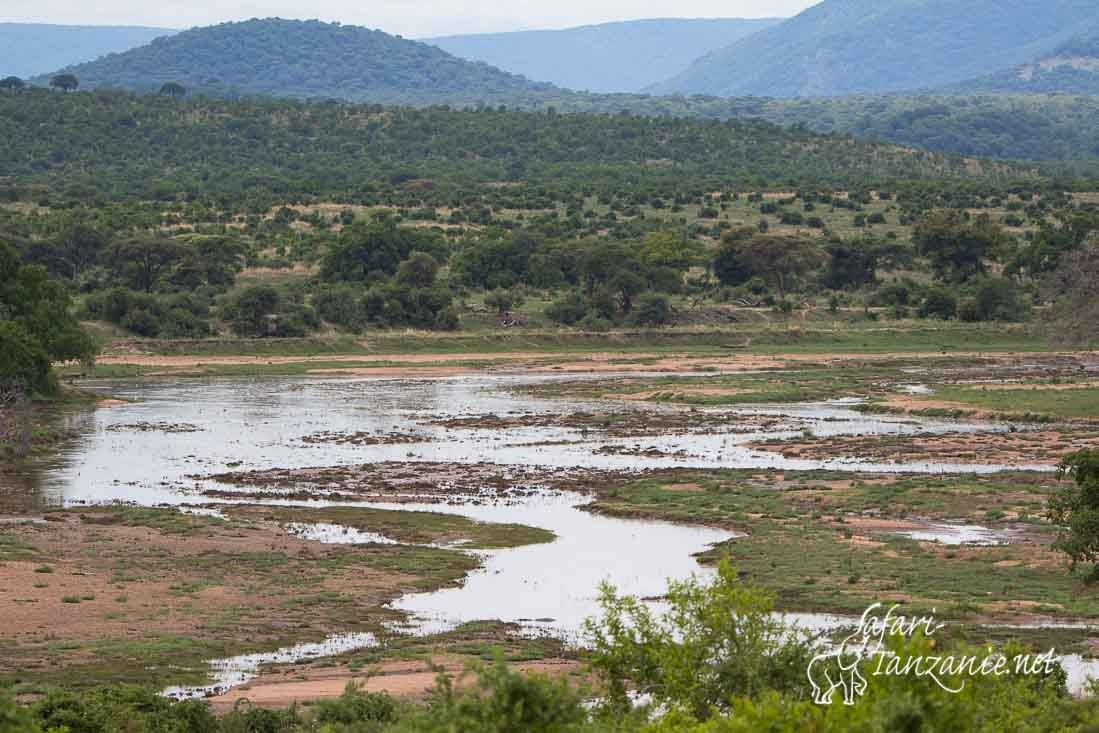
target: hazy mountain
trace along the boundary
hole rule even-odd
[[[679,75],[653,87],[650,91],[729,96],[756,95],[776,97],[825,96],[931,88],[964,81],[1028,62],[1093,29],[1099,29],[1099,4],[1093,0],[848,0],[826,0],[791,19],[708,54]]]
[[[960,94],[985,93],[1061,93],[1099,95],[1099,35],[1073,40],[1030,62],[993,74],[970,80],[948,87],[943,91]]]
[[[184,85],[189,91],[222,96],[263,95],[396,103],[499,102],[518,104],[529,97],[557,91],[551,85],[537,84],[484,64],[460,59],[430,45],[360,27],[311,21],[268,19],[223,24],[189,30],[132,50],[64,69],[78,77],[82,88],[108,87],[153,92],[170,80]]]
[[[174,34],[177,30],[132,26],[71,26],[25,23],[0,23],[0,77],[12,75],[24,78],[46,73],[65,66],[92,60],[109,53],[122,52],[148,43],[158,37]]]
[[[702,55],[781,22],[777,19],[647,19],[584,26],[562,30],[547,30],[440,37],[425,40],[461,58],[485,62],[510,72],[571,89],[598,92],[636,92],[681,72]]]

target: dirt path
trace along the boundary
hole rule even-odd
[[[900,359],[942,359],[940,352],[851,353],[845,352],[762,355],[741,353],[719,354],[604,352],[563,354],[548,352],[520,352],[482,353],[353,354],[296,356],[238,355],[155,355],[135,353],[106,353],[97,360],[101,365],[124,365],[171,370],[190,370],[223,366],[322,365],[309,373],[391,376],[447,376],[484,370],[521,369],[525,372],[546,373],[628,372],[632,371],[677,372],[689,371],[736,372],[781,368],[808,363],[823,364],[857,361],[870,363]],[[949,354],[952,358],[963,359],[977,358],[1000,359],[1015,356],[1010,352],[957,352]],[[347,368],[330,366],[334,364],[347,364]]]

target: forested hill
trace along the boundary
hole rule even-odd
[[[637,92],[679,73],[704,54],[781,22],[777,19],[649,19],[591,25],[559,30],[545,30],[450,36],[425,40],[461,58],[484,62],[531,79],[550,83],[569,89],[604,93]]]
[[[61,67],[94,59],[106,54],[125,51],[148,43],[156,38],[178,32],[170,29],[129,26],[71,26],[25,23],[0,23],[0,78],[10,75],[25,77],[44,74]]]
[[[1099,35],[1075,39],[1032,61],[1010,69],[954,85],[944,91],[959,94],[990,93],[1064,93],[1090,95],[1099,95]]]
[[[963,180],[1025,177],[1025,171],[1006,166],[978,165],[956,158],[782,128],[760,121],[723,121],[504,111],[492,107],[470,112],[439,107],[419,109],[285,101],[184,100],[110,92],[64,94],[30,89],[20,94],[0,94],[0,172],[0,197],[97,200],[158,199],[233,196],[245,199],[328,197],[377,200],[392,195],[448,199],[455,191],[488,184],[537,198],[540,187],[555,186],[573,190],[674,188],[689,178],[699,187],[719,186],[743,189],[756,186],[863,186],[909,179]]]
[[[782,97],[830,96],[933,88],[975,78],[1028,62],[1074,38],[1099,29],[1099,3],[1091,0],[885,0],[826,0],[789,20],[700,58],[687,71],[652,89],[661,93],[713,94],[723,96],[762,95]]]
[[[975,157],[1043,161],[1094,160],[1099,157],[1099,96],[990,94],[978,96],[937,95],[890,95],[803,99],[750,99],[726,100],[740,117],[756,117],[784,125],[803,125],[816,132],[850,134],[863,139],[885,140],[934,151],[958,153]]]
[[[155,91],[168,82],[177,82],[192,92],[220,96],[263,95],[310,98],[326,98],[393,103],[497,103],[520,104],[555,90],[550,85],[538,84],[480,63],[459,59],[435,47],[366,28],[310,21],[263,19],[193,29],[129,51],[64,69],[78,78],[83,88],[109,87],[138,91]]]

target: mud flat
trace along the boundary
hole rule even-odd
[[[909,373],[913,359],[872,359],[873,364],[820,370],[808,360],[797,374],[522,376],[493,374],[432,379],[325,378],[307,377],[127,380],[97,383],[125,403],[89,414],[72,445],[36,473],[37,511],[20,515],[61,521],[0,526],[0,545],[25,579],[3,604],[27,615],[52,605],[82,612],[108,625],[88,633],[61,625],[62,636],[21,639],[15,648],[27,686],[51,679],[63,667],[85,680],[108,677],[117,658],[138,660],[118,674],[152,667],[163,684],[207,685],[205,660],[249,658],[217,669],[265,679],[262,654],[290,648],[278,661],[327,651],[294,646],[331,642],[335,663],[354,678],[361,663],[394,663],[374,646],[421,643],[439,652],[488,620],[499,643],[522,646],[536,638],[571,639],[594,611],[601,580],[648,599],[661,595],[667,579],[707,572],[714,559],[729,554],[745,576],[775,592],[783,612],[850,614],[880,600],[931,610],[979,636],[986,623],[1034,626],[1040,641],[1048,624],[1074,624],[1067,651],[1085,653],[1099,608],[1049,547],[1055,531],[1041,520],[1046,497],[1057,488],[1048,456],[1000,451],[1001,460],[980,463],[934,448],[971,439],[985,445],[1013,440],[1010,423],[864,413],[864,400],[926,379]],[[653,396],[631,401],[603,399],[608,390],[651,390],[653,380],[718,403],[687,405]],[[42,565],[65,569],[65,581],[103,584],[53,588]],[[953,364],[958,379],[988,365],[976,359]],[[114,602],[140,583],[139,605]],[[745,379],[765,390],[743,402]],[[920,450],[867,450],[876,441]],[[309,672],[308,679],[331,686],[338,677]],[[820,444],[829,449],[813,455],[784,455]],[[1028,374],[1031,367],[1012,361],[1001,369]],[[811,392],[817,401],[790,399]]]

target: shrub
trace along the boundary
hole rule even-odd
[[[1018,322],[1027,320],[1030,315],[1030,305],[1014,282],[1003,278],[990,278],[980,283],[975,293],[973,314],[976,321],[993,321]]]
[[[658,294],[646,294],[640,299],[632,315],[633,322],[639,325],[656,326],[666,324],[671,318],[671,307],[666,297]]]
[[[641,599],[619,596],[611,586],[603,585],[600,596],[601,618],[587,621],[584,634],[591,649],[591,664],[604,682],[603,710],[611,715],[624,715],[633,708],[629,688],[650,697],[655,705],[682,710],[701,720],[725,710],[736,695],[757,695],[768,689],[800,694],[808,687],[805,673],[811,654],[811,646],[773,615],[773,597],[741,582],[728,560],[721,561],[715,581],[704,586],[695,578],[680,582],[669,581],[667,593],[668,610],[658,617]]]
[[[577,291],[571,291],[565,296],[554,301],[545,309],[545,314],[548,318],[556,323],[566,325],[573,325],[579,322],[587,313],[588,305],[582,294]]]
[[[925,296],[919,308],[918,315],[922,318],[936,318],[947,320],[954,319],[958,311],[958,302],[956,297],[948,290],[944,288],[932,288]]]

